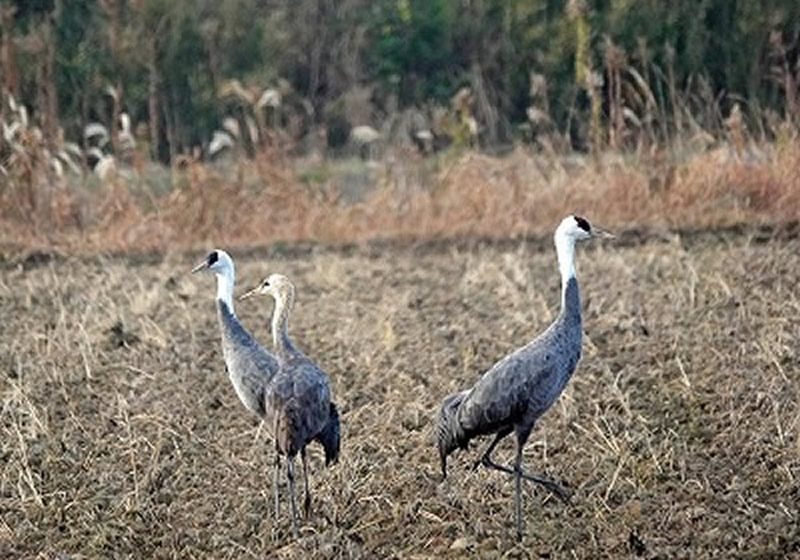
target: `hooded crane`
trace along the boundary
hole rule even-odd
[[[258,343],[255,339],[241,324],[235,314],[232,300],[235,276],[233,260],[224,250],[214,250],[200,263],[192,269],[193,273],[204,271],[211,271],[217,276],[217,295],[216,302],[221,333],[223,356],[226,371],[239,398],[247,409],[265,419],[269,417],[268,404],[265,397],[279,367],[278,359]],[[274,487],[275,519],[279,514],[278,503],[279,495],[277,470],[276,469]]]
[[[216,301],[221,334],[223,355],[226,371],[239,398],[247,409],[263,417],[265,412],[264,392],[278,369],[278,360],[257,342],[253,336],[242,326],[235,314],[232,301],[235,276],[233,259],[223,250],[215,250],[210,252],[204,260],[192,269],[192,274],[206,270],[215,273],[217,280],[217,294]]]
[[[297,534],[297,511],[295,495],[295,482],[294,459],[299,451],[302,460],[305,494],[303,515],[308,516],[311,502],[307,465],[306,446],[312,441],[318,441],[324,448],[326,466],[337,461],[340,447],[340,436],[338,411],[331,398],[327,375],[314,362],[295,347],[288,334],[288,320],[294,299],[294,287],[287,277],[277,274],[272,274],[251,290],[239,298],[244,299],[256,294],[271,295],[275,302],[272,320],[272,335],[279,366],[265,393],[266,421],[272,428],[276,446],[275,471],[275,483],[277,488],[280,465],[280,455],[286,455],[293,531]],[[277,512],[278,503],[276,494],[275,508]]]
[[[442,401],[437,420],[437,438],[443,476],[446,477],[446,462],[448,455],[458,448],[466,449],[470,440],[479,436],[494,434],[494,438],[472,468],[482,466],[513,475],[515,480],[515,506],[517,539],[522,539],[521,480],[525,479],[542,485],[565,501],[567,493],[553,481],[522,470],[522,456],[523,448],[537,420],[559,396],[573,373],[580,358],[582,330],[579,291],[574,268],[575,242],[596,237],[614,237],[608,233],[591,225],[585,218],[571,215],[562,220],[554,235],[562,287],[561,311],[553,323],[536,338],[496,363],[471,389],[449,395]],[[499,442],[513,431],[516,436],[516,454],[513,468],[497,464],[491,459],[491,453]]]

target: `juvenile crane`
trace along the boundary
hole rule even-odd
[[[288,334],[288,320],[294,299],[294,286],[284,275],[274,274],[266,278],[257,286],[239,298],[244,299],[256,294],[271,295],[275,303],[272,320],[272,335],[279,366],[266,391],[265,397],[267,422],[272,428],[276,446],[275,465],[275,485],[279,484],[280,454],[286,455],[293,531],[297,534],[297,511],[295,495],[295,483],[294,460],[299,451],[302,462],[305,488],[304,515],[308,516],[311,501],[308,477],[306,447],[311,441],[318,441],[324,448],[326,465],[337,461],[340,447],[340,431],[338,411],[331,398],[327,375],[314,362],[295,347]],[[276,512],[278,504],[276,495]]]
[[[458,448],[466,449],[470,440],[475,437],[494,434],[494,438],[474,465],[473,469],[483,466],[513,475],[515,480],[515,509],[517,539],[522,539],[521,479],[527,480],[540,484],[561,498],[566,499],[567,493],[553,481],[522,470],[522,456],[523,448],[537,420],[559,396],[575,370],[581,354],[582,329],[579,291],[574,268],[575,242],[596,237],[614,237],[608,233],[591,225],[584,217],[568,216],[559,224],[554,237],[562,287],[561,309],[559,315],[549,327],[535,339],[498,361],[471,389],[449,395],[442,402],[437,419],[437,438],[443,476],[447,476],[446,463],[448,455]],[[500,441],[513,432],[516,436],[516,454],[513,468],[497,464],[491,459],[491,453]]]

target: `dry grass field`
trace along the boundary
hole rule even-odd
[[[723,142],[717,148],[681,154],[663,148],[646,155],[608,152],[596,155],[540,153],[520,145],[502,158],[473,151],[452,152],[425,159],[412,153],[378,162],[328,161],[316,165],[281,159],[267,152],[252,160],[242,159],[225,166],[197,162],[160,170],[156,177],[130,168],[101,182],[90,176],[81,180],[54,182],[45,174],[0,184],[0,256],[41,249],[71,255],[104,252],[199,250],[211,243],[237,247],[278,243],[317,242],[336,245],[398,239],[421,241],[481,237],[497,239],[550,234],[555,218],[577,210],[611,227],[621,225],[656,231],[679,228],[723,228],[744,224],[791,224],[800,219],[800,143],[799,139],[781,144],[754,144],[742,152]],[[324,176],[312,181],[315,172]]]
[[[574,493],[569,507],[535,487],[524,488],[525,539],[519,546],[514,540],[512,480],[498,473],[468,469],[478,450],[454,454],[448,479],[442,483],[430,425],[441,397],[470,384],[497,359],[537,334],[556,315],[560,289],[550,239],[464,245],[390,246],[334,251],[231,251],[238,264],[237,295],[269,272],[283,272],[295,281],[299,295],[290,327],[296,342],[328,371],[344,425],[341,463],[324,470],[318,447],[311,451],[313,512],[294,541],[285,508],[277,525],[271,516],[271,445],[257,417],[244,411],[224,374],[214,307],[214,278],[187,274],[198,254],[100,257],[3,265],[0,275],[0,362],[0,557],[53,559],[112,558],[800,558],[800,240],[787,236],[765,239],[746,234],[697,234],[599,243],[579,249],[577,267],[582,290],[585,336],[583,358],[567,390],[534,431],[525,452],[525,466],[563,481]],[[236,304],[241,320],[264,341],[270,302],[262,298]],[[511,461],[511,441],[502,444],[497,459]]]

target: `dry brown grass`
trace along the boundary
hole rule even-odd
[[[545,156],[520,147],[507,157],[493,157],[472,152],[444,157],[435,168],[414,155],[389,160],[366,172],[372,187],[356,202],[341,197],[335,177],[308,187],[288,162],[267,155],[255,161],[242,161],[223,169],[194,162],[172,172],[172,191],[156,197],[135,170],[94,188],[39,181],[36,188],[10,182],[1,192],[4,211],[0,212],[0,243],[6,254],[37,248],[58,248],[68,253],[205,247],[212,243],[241,246],[300,240],[343,245],[378,238],[414,238],[488,237],[493,238],[547,233],[554,217],[573,211],[585,212],[611,228],[644,227],[650,229],[719,227],[739,223],[780,223],[800,219],[800,142],[790,141],[779,144],[699,151],[684,160],[659,152],[649,156],[607,154],[597,158]]]
[[[271,270],[286,273],[297,283],[299,297],[291,328],[298,343],[328,370],[343,417],[343,456],[337,467],[322,469],[319,449],[312,449],[313,516],[293,542],[286,517],[273,525],[270,510],[270,446],[257,418],[243,410],[223,373],[213,302],[213,278],[187,275],[192,258],[171,254],[147,265],[123,258],[97,258],[4,269],[1,276],[0,373],[0,556],[7,558],[428,558],[432,557],[533,558],[780,558],[800,555],[800,393],[799,245],[797,239],[754,244],[748,237],[674,237],[666,242],[605,244],[579,253],[586,330],[584,357],[568,389],[535,430],[526,449],[525,465],[565,481],[575,492],[569,508],[534,488],[525,489],[526,538],[520,547],[514,543],[511,480],[496,473],[468,470],[477,450],[454,455],[449,480],[440,483],[430,427],[439,400],[450,391],[471,384],[492,362],[539,331],[556,313],[558,286],[552,249],[525,242],[481,245],[466,251],[445,243],[435,250],[382,252],[315,251],[300,257],[233,252],[239,266],[239,291]],[[236,307],[244,323],[264,339],[267,307],[244,302]],[[505,444],[497,456],[508,462],[512,450]]]

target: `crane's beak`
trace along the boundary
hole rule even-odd
[[[601,228],[596,227],[592,226],[591,230],[591,234],[593,238],[609,239],[615,239],[616,237],[615,235]]]
[[[192,268],[191,273],[193,274],[199,272],[208,268],[208,264],[206,260],[204,260],[198,264],[194,267]]]
[[[240,301],[246,299],[259,293],[260,286],[256,286],[250,290],[240,296],[239,299]]]

